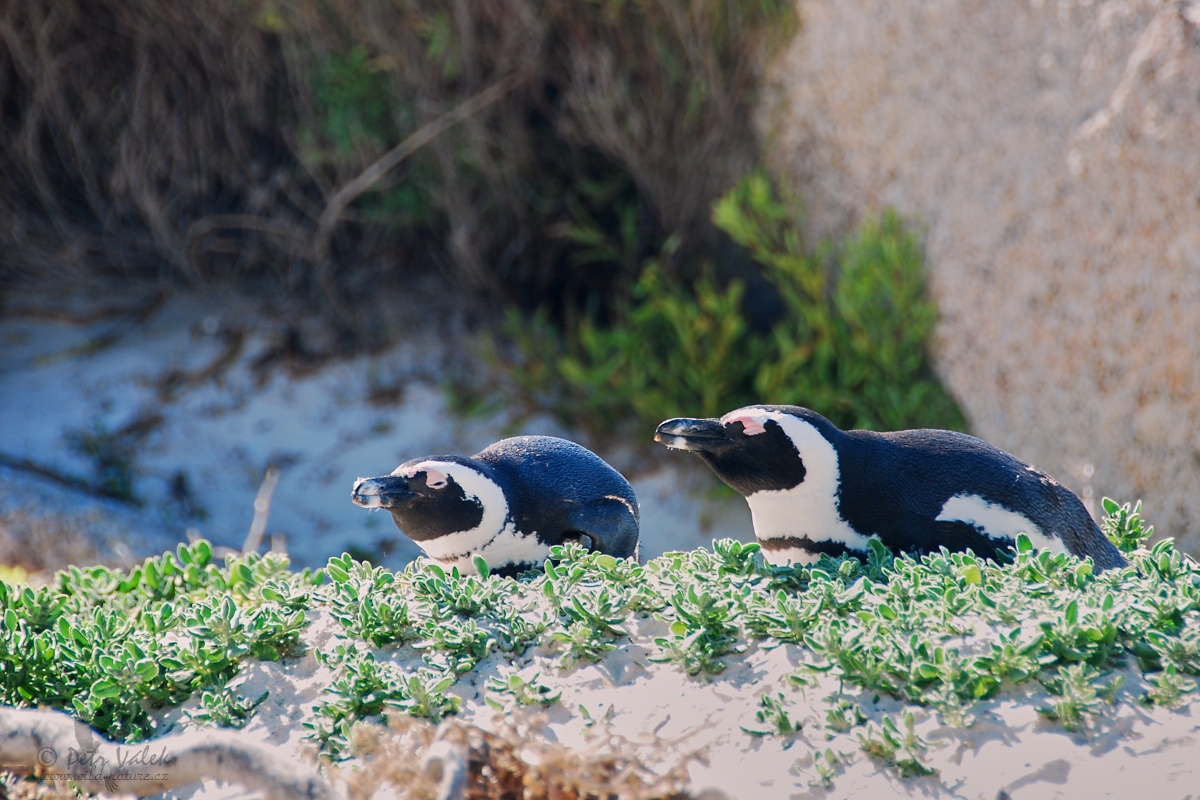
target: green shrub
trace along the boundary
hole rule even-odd
[[[259,702],[238,697],[227,684],[246,660],[277,660],[298,654],[300,630],[308,623],[302,607],[308,604],[321,574],[290,572],[286,558],[273,554],[227,558],[223,567],[213,563],[210,544],[202,540],[145,561],[127,573],[102,567],[72,568],[56,573],[53,585],[36,590],[0,583],[0,702],[9,705],[45,705],[68,710],[110,738],[138,742],[160,731],[149,712],[180,703],[196,691],[209,691],[201,718],[223,724],[242,724]]]
[[[755,376],[756,393],[768,401],[811,406],[840,424],[873,429],[898,429],[908,427],[962,427],[962,416],[932,374],[927,347],[937,322],[937,308],[926,296],[923,254],[916,236],[892,210],[864,222],[838,245],[824,244],[811,253],[803,251],[794,216],[772,193],[767,177],[761,172],[750,175],[716,205],[713,221],[753,255],[782,296],[788,313],[773,329],[774,351]],[[824,267],[830,259],[837,265],[831,273]]]
[[[691,286],[667,270],[676,242],[669,241],[658,258],[648,260],[628,294],[617,300],[607,323],[594,314],[569,314],[560,332],[542,313],[529,320],[511,311],[504,328],[517,353],[506,362],[516,391],[534,405],[554,409],[573,422],[608,427],[634,416],[646,426],[673,416],[712,416],[754,402],[787,403],[811,407],[845,428],[896,429],[911,427],[963,428],[962,414],[932,374],[927,346],[937,320],[937,308],[925,296],[923,257],[916,235],[892,211],[862,224],[842,242],[806,250],[798,231],[798,216],[776,197],[765,174],[756,171],[715,204],[712,221],[753,256],[782,301],[784,312],[766,334],[756,332],[744,310],[745,284],[735,278],[722,286],[707,263]]]

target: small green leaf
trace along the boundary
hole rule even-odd
[[[325,571],[334,582],[339,584],[344,583],[349,579],[349,573],[331,559]]]
[[[252,585],[254,582],[252,570],[244,563],[238,563],[232,571],[232,576],[236,582],[244,584]]]

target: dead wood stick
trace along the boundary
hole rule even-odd
[[[4,707],[0,709],[0,763],[15,771],[67,776],[88,791],[143,796],[160,793],[209,779],[238,783],[272,800],[332,800],[337,796],[330,786],[312,770],[267,748],[246,741],[244,734],[228,731],[194,731],[166,736],[138,745],[116,744],[100,738],[90,727],[62,712]]]
[[[0,453],[0,466],[32,474],[42,478],[47,479],[74,490],[99,498],[121,502],[128,502],[92,485],[83,478],[67,474],[48,466],[36,463],[31,460]]]
[[[243,554],[257,552],[262,542],[268,522],[272,497],[280,478],[280,470],[274,466],[269,466],[266,471],[264,478],[254,502],[254,516],[247,537],[244,542],[242,549]]]

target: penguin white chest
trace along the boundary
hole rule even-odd
[[[869,538],[854,530],[838,512],[838,495],[840,475],[838,454],[832,445],[811,425],[791,415],[765,411],[761,416],[777,421],[799,453],[805,468],[804,479],[790,489],[758,491],[748,496],[747,501],[751,511],[755,536],[763,545],[763,554],[768,562],[777,565],[815,563],[820,554],[803,546],[801,542],[840,544],[851,550],[866,551]]]
[[[509,515],[509,505],[501,487],[481,474],[456,463],[429,460],[421,463],[418,467],[429,474],[432,469],[451,475],[463,489],[467,500],[479,503],[483,510],[479,524],[472,528],[416,542],[428,557],[448,567],[457,566],[462,574],[475,574],[474,557],[481,556],[492,568],[527,562],[536,563],[543,561],[549,555],[549,546],[540,541],[534,533],[519,533]]]

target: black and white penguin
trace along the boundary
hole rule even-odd
[[[498,441],[472,457],[431,456],[409,460],[384,477],[358,479],[353,488],[352,501],[361,507],[389,509],[397,527],[435,561],[469,575],[475,572],[473,556],[481,556],[494,574],[511,575],[541,565],[552,547],[573,539],[591,550],[619,557],[637,557],[639,548],[639,513],[635,494],[625,478],[592,452],[573,442],[550,436],[523,436]]]
[[[872,536],[893,550],[924,553],[944,546],[954,551],[968,548],[985,558],[1014,544],[1018,534],[1025,532],[1036,547],[1093,559],[1098,570],[1123,566],[1127,562],[1096,525],[1076,495],[1036,468],[977,438],[955,432],[922,429],[883,433],[856,430],[843,432],[815,411],[795,406],[764,405],[739,408],[718,419],[670,419],[659,425],[654,439],[670,448],[695,452],[722,480],[748,499],[755,535],[767,560],[775,565],[812,563],[822,554],[864,553]]]

